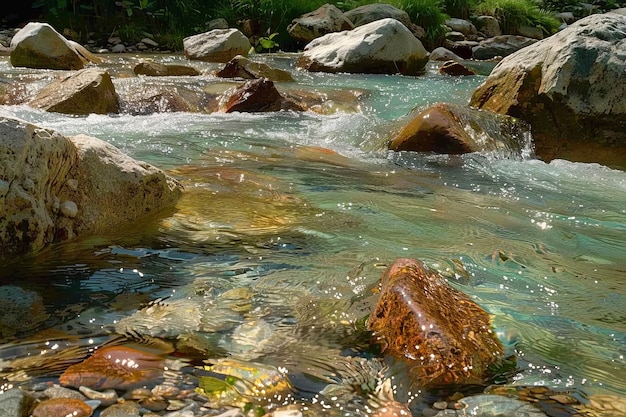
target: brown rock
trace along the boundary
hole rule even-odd
[[[90,406],[83,401],[78,399],[66,398],[56,398],[54,399],[44,400],[35,407],[31,415],[33,417],[65,417],[69,416],[76,417],[88,417],[92,415],[93,411]]]
[[[159,63],[146,61],[138,64],[133,68],[133,72],[137,75],[156,76],[194,76],[201,75],[199,71],[192,67],[181,65],[167,65]]]
[[[238,78],[251,79],[266,78],[272,81],[286,81],[290,82],[295,81],[288,71],[272,68],[268,65],[264,63],[258,63],[250,61],[248,58],[241,56],[237,56],[228,62],[223,69],[216,73],[217,77],[230,78]]]
[[[527,144],[529,128],[525,123],[516,119],[489,112],[481,111],[465,106],[456,105],[448,103],[437,103],[423,111],[410,121],[390,143],[389,148],[398,151],[430,152],[450,154],[459,154],[484,151],[497,151],[509,157],[519,157]]]
[[[109,73],[105,70],[94,68],[88,68],[73,73],[44,87],[28,105],[47,111],[69,114],[85,115],[93,113],[99,114],[118,113],[118,99]]]
[[[487,367],[503,357],[503,348],[491,329],[489,315],[466,295],[448,285],[443,277],[419,261],[411,259],[397,259],[384,273],[381,280],[382,289],[379,300],[368,320],[368,328],[373,331],[375,342],[382,345],[383,352],[407,363],[412,380],[421,387],[463,384],[483,384],[489,375]]]
[[[282,109],[290,104],[279,94],[272,81],[263,78],[263,79],[250,80],[238,87],[234,91],[227,100],[223,111],[227,113],[236,112],[262,112],[277,111]]]
[[[114,389],[127,389],[152,382],[162,377],[164,369],[164,358],[156,354],[125,346],[112,346],[98,349],[93,355],[82,362],[71,366],[59,378],[61,385],[75,387],[85,386],[95,390]]]
[[[439,73],[454,76],[464,76],[475,75],[475,72],[461,64],[452,60],[443,63],[439,69]]]

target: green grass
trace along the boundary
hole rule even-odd
[[[532,0],[484,0],[475,7],[476,14],[490,15],[499,20],[503,34],[515,34],[518,29],[522,26],[540,27],[545,35],[550,35],[556,31],[561,23],[550,12],[540,9],[537,3]]]

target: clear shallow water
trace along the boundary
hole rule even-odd
[[[482,76],[451,79],[431,71],[423,77],[306,74],[295,72],[296,79],[305,89],[343,89],[364,91],[358,113],[197,114],[179,113],[168,114],[72,117],[45,113],[24,106],[0,107],[0,115],[18,117],[69,135],[84,133],[111,142],[130,155],[166,169],[185,184],[187,192],[174,211],[145,225],[50,248],[38,255],[4,266],[1,283],[16,283],[41,292],[51,318],[31,333],[6,338],[5,342],[41,337],[46,327],[82,335],[121,329],[125,319],[151,300],[166,296],[173,303],[202,293],[205,311],[199,332],[179,330],[186,345],[296,368],[337,354],[346,345],[346,333],[336,329],[335,322],[354,322],[366,314],[371,287],[377,282],[385,264],[398,257],[415,257],[442,271],[450,281],[494,315],[494,323],[509,348],[518,354],[520,371],[513,380],[518,384],[540,383],[559,388],[577,388],[587,393],[626,393],[626,174],[597,165],[555,161],[549,164],[530,158],[501,159],[496,155],[437,156],[387,152],[383,144],[413,109],[440,101],[466,103]],[[240,288],[250,289],[250,307],[241,315],[215,307],[224,301],[221,295]],[[277,66],[294,69],[291,55],[269,58]],[[160,329],[158,336],[179,337],[175,329]],[[128,70],[121,57],[114,67],[121,73]],[[13,76],[5,62],[0,70]],[[215,81],[208,75],[201,82]]]

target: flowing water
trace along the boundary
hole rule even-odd
[[[388,152],[384,143],[413,110],[441,101],[465,104],[485,75],[461,78],[438,75],[434,67],[421,77],[312,74],[296,71],[292,55],[255,57],[292,71],[300,89],[355,98],[346,111],[337,98],[336,112],[319,113],[207,114],[179,113],[75,117],[43,112],[24,106],[1,106],[0,115],[20,118],[71,135],[83,133],[108,141],[133,157],[165,169],[185,185],[185,194],[174,210],[143,224],[74,242],[64,243],[4,266],[0,280],[41,294],[49,318],[30,331],[3,337],[2,359],[20,358],[19,344],[44,340],[47,334],[68,346],[83,338],[131,330],[154,337],[184,340],[189,351],[226,355],[297,368],[306,363],[311,375],[332,373],[339,365],[325,359],[348,347],[345,332],[336,329],[336,323],[354,323],[366,315],[372,303],[370,295],[386,264],[399,257],[416,257],[442,272],[455,287],[468,294],[493,315],[499,336],[518,358],[518,370],[509,383],[578,389],[585,393],[626,393],[626,173],[601,166],[556,160],[548,164],[532,158],[532,149],[514,159],[478,154],[451,156]],[[136,310],[160,298],[172,303],[197,303],[202,316],[187,326],[184,319],[154,326],[152,318],[137,317]],[[0,61],[0,78],[13,79],[43,72],[12,69],[6,61]],[[125,72],[139,57],[110,57],[112,71]],[[125,77],[114,79],[119,92],[145,80]],[[168,82],[218,83],[212,76]],[[36,89],[54,75],[45,72],[30,88]],[[58,375],[53,367],[37,376],[44,378]],[[158,57],[165,62],[182,62],[182,57]],[[206,72],[218,67],[199,63]],[[234,303],[241,308],[223,308]]]

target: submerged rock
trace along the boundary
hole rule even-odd
[[[494,113],[474,109],[469,107],[447,103],[437,103],[423,111],[410,121],[390,143],[389,148],[396,151],[406,151],[431,152],[449,154],[459,154],[475,152],[497,152],[505,157],[519,158],[529,145],[530,137],[530,130],[526,123],[519,120]]]
[[[50,69],[76,70],[84,68],[84,63],[80,55],[69,41],[56,31],[53,27],[46,23],[31,22],[15,34],[11,41],[11,50],[10,61],[12,66],[19,67]]]
[[[45,321],[50,317],[46,310],[42,297],[36,292],[24,289],[15,285],[4,285],[0,287],[0,339],[8,336],[12,336],[17,333],[34,329]]]
[[[514,417],[547,417],[547,415],[538,408],[529,403],[505,396],[495,395],[479,395],[462,398],[458,403],[462,408],[460,410],[444,410],[436,414],[435,417],[441,417],[465,415],[469,415],[479,417],[497,417],[501,416]]]
[[[90,405],[79,399],[67,398],[57,398],[45,400],[36,405],[31,415],[33,417],[65,417],[69,416],[76,417],[88,417],[92,415],[93,411]]]
[[[152,382],[162,377],[164,371],[165,361],[163,356],[154,353],[125,346],[112,346],[98,349],[94,354],[82,362],[68,367],[58,380],[63,386],[78,387],[84,386],[95,390],[118,389],[125,390]]]
[[[316,39],[309,43],[297,63],[299,67],[312,71],[320,72],[379,73],[414,75],[422,73],[428,58],[428,53],[420,42],[405,25],[394,19],[386,18],[359,27],[350,31],[329,34]]]
[[[194,76],[201,75],[199,71],[192,67],[181,65],[163,64],[155,62],[146,61],[138,64],[133,68],[133,72],[137,75],[156,76]]]
[[[98,114],[117,113],[119,109],[117,95],[109,73],[105,70],[94,68],[88,68],[69,75],[59,80],[54,81],[42,89],[28,105],[48,111],[69,114],[86,115],[94,113]]]
[[[554,35],[503,59],[494,69],[485,82],[474,92],[470,104],[479,108],[517,117],[531,123],[537,156],[546,161],[558,158],[581,162],[594,162],[624,167],[626,147],[626,84],[625,80],[626,56],[623,52],[626,45],[626,16],[613,13],[590,15]]]
[[[489,314],[464,294],[448,285],[443,277],[419,261],[411,259],[397,259],[384,273],[381,280],[382,290],[378,301],[367,322],[368,328],[373,331],[376,343],[381,345],[384,353],[407,363],[409,375],[418,387],[433,387],[445,385],[484,384],[490,376],[489,366],[503,358],[503,348],[491,328]]]

